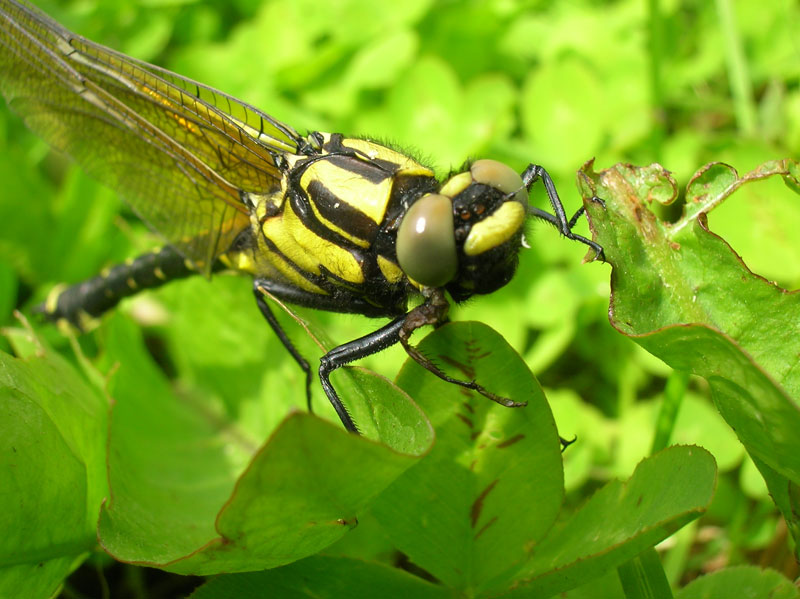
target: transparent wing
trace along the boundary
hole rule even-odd
[[[69,32],[37,9],[11,0],[0,0],[0,89],[10,105],[38,135],[77,160],[89,174],[118,190],[139,216],[207,274],[215,258],[229,247],[234,238],[249,222],[248,208],[241,202],[241,191],[261,194],[279,190],[280,174],[276,164],[281,154],[296,153],[304,140],[291,128],[237,99],[165,70],[128,57]]]

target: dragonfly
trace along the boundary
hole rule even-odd
[[[525,404],[495,394],[476,381],[453,378],[409,342],[414,330],[447,321],[450,304],[497,291],[511,280],[517,268],[526,219],[535,218],[554,226],[562,236],[590,247],[596,259],[604,259],[601,245],[572,231],[584,207],[568,219],[552,179],[544,168],[532,163],[520,174],[507,165],[491,159],[474,160],[439,181],[431,168],[399,150],[366,138],[314,131],[304,135],[262,111],[216,89],[120,53],[71,32],[30,4],[9,0],[0,0],[0,89],[10,108],[54,148],[72,157],[87,173],[116,190],[134,212],[165,240],[167,245],[109,269],[86,281],[54,289],[41,308],[48,318],[84,329],[126,296],[195,274],[208,276],[225,269],[252,276],[254,298],[260,313],[305,374],[306,401],[311,411],[312,369],[277,320],[267,300],[270,296],[294,305],[389,320],[373,332],[333,348],[321,357],[317,375],[324,391],[346,430],[358,434],[357,426],[329,378],[336,369],[400,343],[410,357],[435,376],[511,408]],[[529,194],[536,181],[542,181],[553,212],[530,205]]]

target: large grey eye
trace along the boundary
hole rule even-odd
[[[452,280],[456,273],[458,263],[454,235],[453,209],[451,199],[440,194],[426,194],[410,207],[403,219],[398,230],[396,244],[396,251],[398,262],[403,271],[413,280],[427,287],[440,287]]]
[[[517,192],[515,198],[524,205],[527,203],[527,194],[521,176],[507,165],[491,159],[482,159],[474,162],[471,166],[470,171],[475,182],[481,183],[495,188],[507,194]]]

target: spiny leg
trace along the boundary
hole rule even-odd
[[[579,208],[571,219],[567,220],[565,211],[554,184],[548,172],[542,166],[530,164],[521,175],[526,188],[530,190],[532,186],[537,180],[541,180],[544,185],[548,198],[554,213],[554,215],[535,207],[529,207],[529,214],[553,225],[558,229],[560,233],[569,239],[585,244],[595,251],[595,259],[604,260],[603,248],[595,242],[571,231],[577,221],[584,212],[584,207]],[[598,201],[603,202],[598,197]]]
[[[574,227],[577,221],[585,212],[585,206],[582,205],[576,212],[569,221],[568,226],[570,230]],[[606,206],[605,201],[600,198],[596,196],[592,196],[590,199],[591,202],[598,203],[604,210]]]
[[[264,298],[264,291],[282,300],[298,305],[317,309],[341,312],[350,310],[355,313],[382,316],[384,312],[379,312],[359,296],[326,296],[312,293],[282,282],[262,278],[254,281],[254,291],[260,310],[280,339],[306,373],[307,395],[310,400],[311,373],[307,362],[297,351],[275,319]],[[361,338],[334,348],[321,358],[319,374],[323,389],[347,430],[358,434],[356,426],[329,380],[330,372],[357,359],[376,353],[399,341],[396,331],[402,322],[404,315],[380,329]]]
[[[415,347],[410,344],[409,339],[414,330],[428,324],[437,325],[446,320],[448,304],[442,291],[436,290],[424,303],[375,331],[357,339],[333,348],[320,359],[319,376],[324,391],[346,429],[351,432],[358,434],[358,429],[331,382],[330,377],[333,371],[354,361],[379,352],[397,343],[401,342],[408,355],[429,371],[445,381],[474,391],[506,407],[519,407],[527,404],[523,402],[516,402],[493,394],[474,381],[466,381],[451,377],[438,368],[434,363]],[[254,283],[254,293],[261,312],[287,349],[307,374],[307,394],[310,401],[310,370],[306,361],[302,357],[288,338],[267,305],[262,290],[276,291],[280,298],[286,290],[271,281],[257,279]],[[293,297],[294,300],[310,301],[310,298]]]
[[[255,279],[253,289],[255,298],[258,306],[262,314],[281,342],[305,373],[307,406],[308,411],[312,413],[312,402],[311,389],[312,379],[310,366],[307,360],[298,351],[283,329],[266,302],[262,286],[260,280]]]
[[[379,329],[367,335],[334,348],[320,359],[319,375],[322,387],[345,427],[348,431],[358,434],[359,432],[351,416],[342,403],[329,378],[333,371],[356,360],[379,352],[393,345],[399,341],[399,333],[406,317],[405,315],[395,319]]]
[[[451,377],[438,368],[432,361],[415,347],[410,344],[409,339],[414,330],[428,324],[434,325],[445,319],[448,305],[443,293],[437,290],[424,303],[377,330],[360,338],[344,344],[333,349],[321,358],[319,375],[324,390],[347,430],[357,433],[357,428],[342,403],[329,378],[333,371],[351,362],[384,350],[399,341],[410,357],[433,374],[445,381],[474,391],[506,407],[522,407],[526,402],[517,402],[493,394],[474,381],[466,381]]]
[[[510,399],[502,397],[490,392],[474,380],[468,381],[455,378],[448,375],[443,371],[417,348],[410,344],[410,337],[415,330],[428,324],[435,326],[447,318],[447,313],[449,305],[441,290],[434,290],[433,294],[424,303],[410,311],[404,318],[399,333],[399,340],[408,355],[424,368],[444,381],[472,390],[497,403],[506,407],[521,407],[527,405],[527,402],[516,402]]]

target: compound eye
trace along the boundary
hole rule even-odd
[[[437,194],[426,194],[409,208],[398,229],[396,245],[396,252],[399,265],[408,277],[427,287],[441,287],[453,279],[456,273],[458,264],[454,234],[454,222],[452,201],[448,197]]]
[[[520,175],[510,167],[498,161],[487,159],[476,160],[471,166],[470,171],[475,182],[485,184],[501,191],[506,194],[517,192],[515,198],[523,204],[527,204],[527,191]]]

